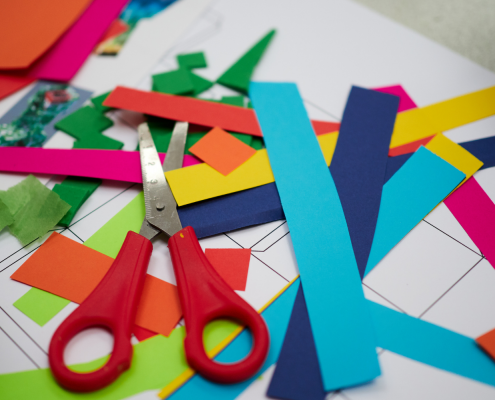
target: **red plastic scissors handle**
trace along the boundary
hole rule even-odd
[[[70,390],[80,392],[88,392],[100,389],[108,385],[117,379],[119,375],[130,367],[133,351],[130,341],[138,304],[142,291],[148,265],[152,251],[152,244],[148,239],[136,233],[129,231],[117,257],[103,279],[93,291],[82,303],[58,328],[53,335],[49,349],[49,364],[55,378],[60,385]],[[91,327],[101,327],[110,331],[114,337],[114,345],[111,356],[105,365],[96,371],[85,373],[78,373],[70,370],[64,363],[64,351],[66,346],[73,337],[80,332]]]
[[[202,250],[192,227],[186,227],[172,236],[169,240],[169,246],[178,285],[179,295],[184,315],[186,328],[186,337],[184,343],[186,358],[190,366],[207,379],[221,383],[236,383],[252,377],[262,366],[268,353],[269,345],[269,334],[265,321],[252,307],[231,289],[211,265]],[[208,322],[221,318],[231,318],[242,322],[251,330],[254,341],[253,347],[249,355],[239,362],[232,364],[224,364],[215,362],[208,357],[203,347],[203,331]]]

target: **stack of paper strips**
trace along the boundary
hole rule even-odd
[[[495,75],[349,1],[284,3],[280,0],[237,2],[202,0],[72,0],[6,2],[0,16],[0,279],[0,350],[0,399],[150,398],[231,400],[236,399],[339,400],[469,398],[495,398],[495,317],[488,304],[495,302]],[[59,378],[54,348],[65,340],[64,326],[91,305],[91,297],[115,276],[134,285],[122,298],[106,290],[93,312],[103,315],[107,299],[114,309],[111,316],[125,320],[125,333],[102,319],[72,339],[63,352],[64,361],[82,380],[110,372],[116,375],[92,394]],[[203,293],[197,318],[192,318],[186,269],[197,255],[203,270],[216,277],[213,284],[202,277],[198,291],[209,285],[215,296],[249,304],[250,320],[241,319],[236,303],[230,301],[226,319]],[[258,313],[269,332],[266,356],[245,380],[226,385],[196,360],[206,357],[223,364],[231,383],[241,361],[260,350]],[[130,356],[114,370],[122,335]],[[143,162],[150,147],[147,126],[159,157]],[[176,250],[191,239],[192,227],[198,240],[188,251]],[[172,215],[163,231],[154,215]],[[200,323],[198,347],[191,355],[190,344]],[[167,195],[150,196],[159,185]],[[122,257],[121,249],[135,251],[132,257]],[[153,227],[167,234],[153,236]],[[133,276],[122,272],[133,267]],[[155,180],[147,174],[154,167]]]

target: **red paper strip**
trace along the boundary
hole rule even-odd
[[[418,148],[427,144],[435,136],[431,136],[419,140],[414,142],[409,143],[389,149],[388,157],[393,157],[409,153],[415,152]]]
[[[251,253],[251,249],[205,249],[205,255],[217,272],[233,290],[245,291],[246,287],[250,259]]]
[[[21,76],[2,74],[0,74],[0,100],[12,94],[33,82],[37,79],[34,78]]]
[[[495,205],[473,176],[448,197],[443,201],[469,236],[495,269]]]
[[[317,120],[312,120],[311,122],[316,135],[320,135],[334,132],[339,130],[340,126],[340,123],[336,122],[321,121]]]

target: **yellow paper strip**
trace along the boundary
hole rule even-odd
[[[478,171],[484,163],[478,159],[461,146],[447,138],[442,134],[437,134],[425,147],[464,173],[466,177],[460,184],[464,183],[468,179],[477,171]]]
[[[396,120],[390,146],[391,148],[403,145],[442,132],[479,120],[490,116],[495,115],[495,86],[424,107],[413,109],[399,113]]]
[[[180,206],[252,188],[274,182],[274,177],[270,165],[266,149],[258,150],[255,155],[235,170],[226,176],[220,173],[205,163],[196,165],[167,172],[165,175],[178,205]],[[318,136],[319,143],[328,166],[329,165],[334,152],[338,136],[335,132]]]

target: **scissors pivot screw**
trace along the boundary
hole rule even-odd
[[[165,204],[160,202],[156,203],[156,209],[159,211],[161,211],[165,208]]]

